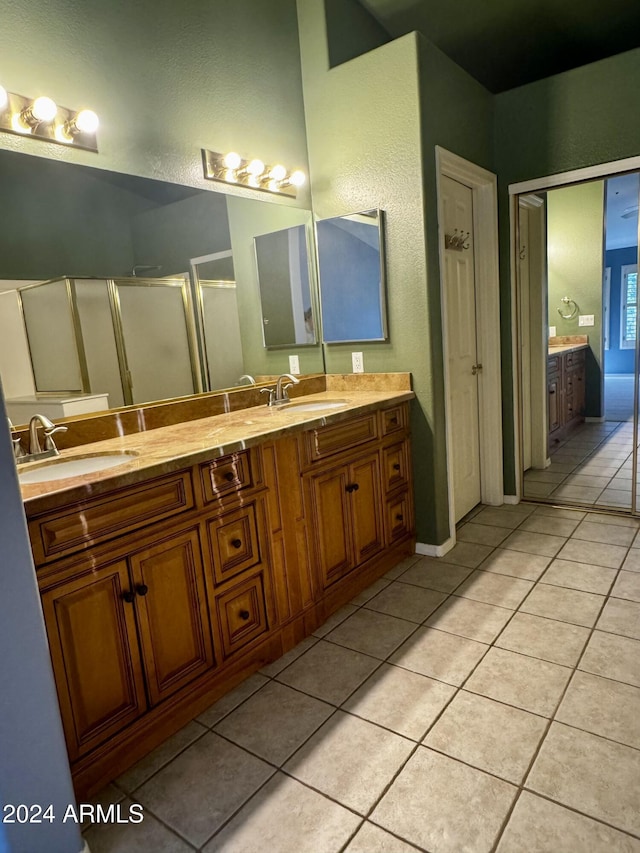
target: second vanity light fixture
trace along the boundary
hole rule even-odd
[[[11,133],[94,151],[98,151],[96,134],[99,122],[97,114],[88,108],[76,111],[57,105],[50,97],[42,96],[33,99],[9,92],[0,85],[0,130]]]
[[[306,179],[305,174],[299,170],[289,173],[285,166],[281,165],[268,166],[258,159],[246,160],[234,151],[224,154],[202,149],[204,172],[205,178],[230,184],[240,185],[273,193],[289,195],[293,197],[297,196],[297,189],[305,183]]]

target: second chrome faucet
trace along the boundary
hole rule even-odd
[[[267,393],[268,397],[267,406],[279,406],[291,402],[287,392],[290,387],[295,384],[299,384],[300,380],[290,373],[280,375],[274,388],[265,388],[261,389],[261,393]]]

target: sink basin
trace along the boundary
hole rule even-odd
[[[132,452],[125,452],[121,453],[109,453],[81,456],[69,459],[56,458],[19,472],[19,480],[21,484],[32,484],[70,478],[97,472],[130,462],[139,454]]]
[[[309,412],[341,408],[349,404],[344,400],[323,400],[325,401],[305,402],[292,402],[283,407],[287,410],[294,410],[297,412]]]

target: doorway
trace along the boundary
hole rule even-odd
[[[638,384],[637,325],[638,202],[640,187],[638,171],[597,180],[569,182],[563,186],[538,190],[534,197],[541,200],[544,240],[531,240],[531,192],[517,196],[511,211],[517,212],[516,254],[520,414],[521,422],[519,455],[523,498],[608,511],[637,512],[636,483],[638,432],[636,389]],[[531,452],[537,438],[539,452]]]

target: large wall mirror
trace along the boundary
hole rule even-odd
[[[388,338],[387,326],[383,229],[382,210],[368,210],[363,212],[317,221],[316,226],[323,337],[325,343],[372,341],[384,341]]]
[[[235,386],[243,374],[268,375],[287,369],[286,353],[268,354],[261,339],[263,326],[253,238],[271,232],[312,228],[312,213],[286,204],[244,198],[0,150],[0,179],[4,199],[0,214],[0,369],[6,398],[53,391],[46,358],[39,357],[37,387],[31,353],[68,350],[63,369],[76,371],[64,377],[64,390],[87,389],[87,382],[76,360],[78,329],[93,352],[99,341],[126,340],[127,367],[118,366],[122,389],[109,391],[110,407]],[[161,354],[176,337],[175,322],[180,326],[181,362],[178,382],[158,385],[153,376],[172,374],[159,367]],[[17,288],[54,281],[46,292],[40,286],[26,297],[32,315],[28,339]],[[305,373],[324,372],[322,346],[306,346],[303,367]],[[301,286],[300,297],[305,306],[310,305],[316,280],[312,273]],[[87,333],[68,312],[69,288],[73,291],[73,310],[82,307]],[[193,328],[185,320],[183,286],[186,280]],[[127,386],[127,370],[133,374],[132,363],[137,366],[132,388]],[[90,380],[88,386],[90,393],[108,391]],[[297,347],[314,341],[293,337],[290,342]],[[55,311],[38,309],[53,299]],[[283,311],[291,311],[292,296],[283,305]],[[114,326],[114,300],[120,312]]]

